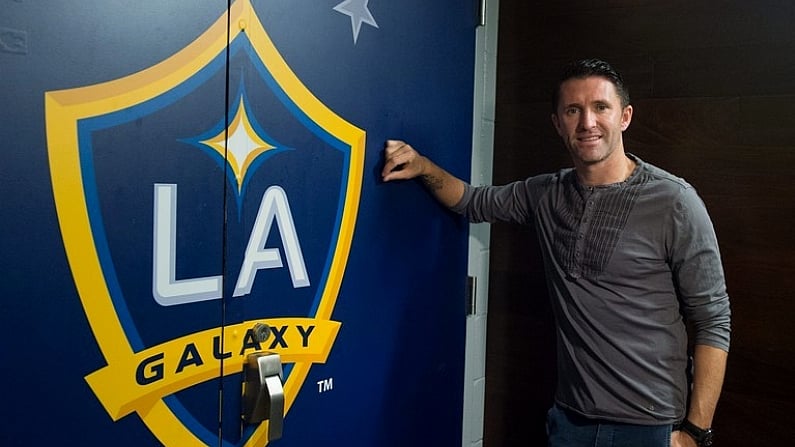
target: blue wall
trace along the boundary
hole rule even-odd
[[[418,183],[381,184],[382,146],[386,138],[405,138],[461,178],[470,172],[475,6],[454,1],[360,2],[362,22],[357,34],[342,2],[252,1],[254,15],[233,16],[228,49],[200,39],[213,34],[213,23],[225,24],[225,3],[204,1],[77,2],[45,4],[21,1],[2,4],[0,67],[0,185],[2,189],[0,314],[5,392],[0,439],[3,445],[168,445],[207,444],[242,445],[258,437],[255,427],[240,427],[240,357],[259,348],[282,352],[287,382],[295,384],[280,446],[325,444],[353,446],[460,445],[462,408],[467,224],[437,205]],[[175,280],[223,276],[222,297],[165,306],[153,299],[154,226],[160,215],[154,211],[155,184],[176,185]],[[277,248],[284,267],[256,270],[251,292],[234,298],[234,288],[265,191],[276,185],[284,192],[310,281],[296,288],[284,241],[290,225],[276,219],[261,249]],[[207,142],[235,118],[242,97],[253,132],[276,149],[256,158],[247,170],[235,167]],[[318,321],[310,348],[328,326],[339,329],[310,361],[303,361],[299,329],[292,317]],[[244,330],[257,320],[274,322],[285,331],[283,342],[253,347]],[[130,403],[127,394],[156,400]],[[223,337],[224,347],[209,347],[215,337]],[[130,408],[114,411],[111,402],[127,403]],[[307,377],[296,380],[302,361]],[[119,357],[130,364],[114,369]]]

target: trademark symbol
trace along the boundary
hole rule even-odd
[[[329,379],[324,379],[320,380],[317,382],[318,388],[318,393],[322,393],[330,391],[333,389],[333,378],[327,378]]]

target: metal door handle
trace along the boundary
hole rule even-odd
[[[285,400],[282,379],[282,367],[279,354],[270,352],[256,352],[248,355],[244,367],[243,399],[244,403],[243,419],[246,423],[253,424],[268,420],[268,440],[275,440],[282,436]]]

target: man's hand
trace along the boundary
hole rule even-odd
[[[672,432],[671,441],[671,447],[698,447],[694,439],[686,433],[678,430]]]
[[[382,181],[403,180],[419,177],[424,185],[440,203],[449,208],[458,204],[462,199],[465,189],[464,182],[446,171],[427,158],[421,155],[405,142],[397,140],[388,140],[384,147],[385,163],[382,172]]]
[[[384,153],[385,157],[385,163],[382,172],[382,180],[387,181],[405,179],[410,179],[424,174],[425,162],[423,157],[407,143],[397,140],[388,140],[385,145]]]

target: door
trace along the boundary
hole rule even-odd
[[[249,354],[268,351],[280,355],[285,402],[282,444],[298,446],[326,442],[342,445],[453,445],[461,443],[467,223],[439,207],[418,183],[381,184],[382,147],[386,138],[406,138],[456,175],[468,177],[471,150],[475,7],[454,2],[308,2],[235,0],[227,10],[226,2],[138,2],[129,5],[86,2],[68,7],[16,2],[4,5],[3,44],[3,107],[3,272],[3,349],[13,366],[3,372],[12,403],[3,408],[3,445],[44,445],[57,440],[89,445],[262,445],[268,442],[269,422],[250,424],[242,420],[243,364]],[[257,322],[270,326],[269,337],[259,340],[251,330]]]

